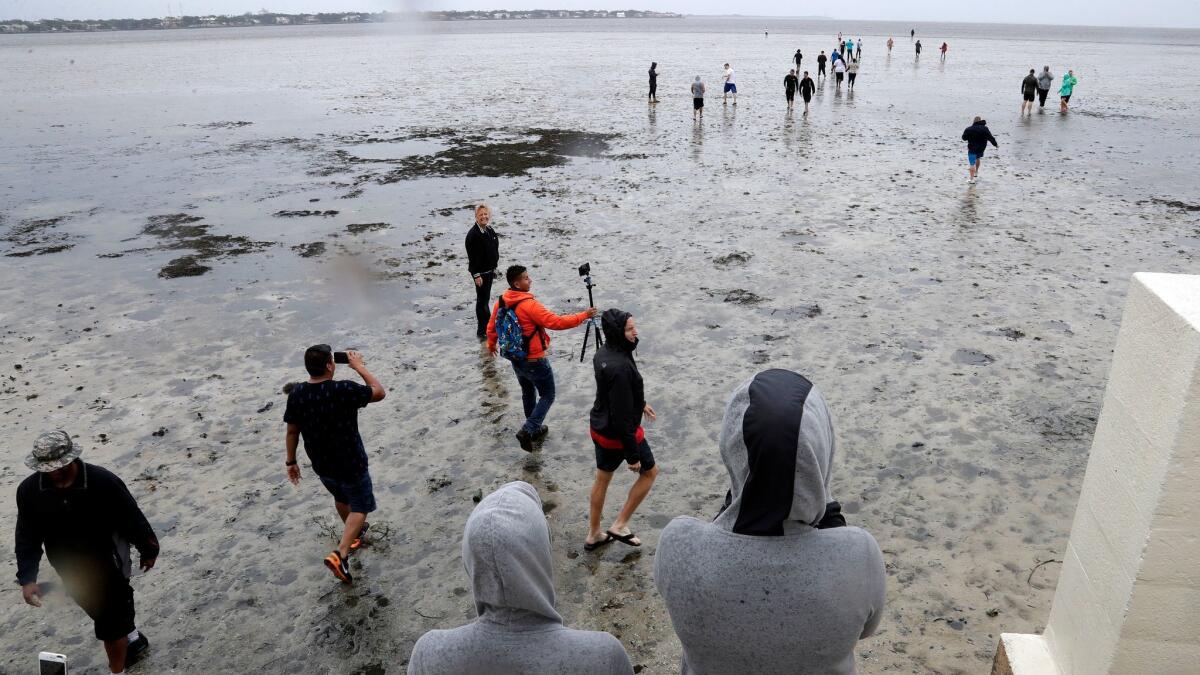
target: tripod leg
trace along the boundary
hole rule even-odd
[[[580,360],[581,364],[584,360],[586,352],[589,337],[590,333],[585,328],[585,335],[583,343],[583,346],[581,350]]]

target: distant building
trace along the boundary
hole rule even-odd
[[[615,14],[616,18],[626,18],[626,13],[624,12],[618,12]]]
[[[277,25],[286,25],[291,24],[291,18],[284,16],[277,16],[273,19]]]

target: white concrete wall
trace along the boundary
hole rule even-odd
[[[1121,324],[1104,401],[1045,636],[1059,671],[1069,675],[1200,673],[1200,275],[1135,274]]]

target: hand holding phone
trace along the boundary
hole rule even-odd
[[[335,364],[349,364],[348,353],[344,351],[334,352],[334,360]]]
[[[40,675],[67,675],[68,671],[68,661],[65,655],[47,652],[39,652],[39,661]]]

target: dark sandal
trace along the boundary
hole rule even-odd
[[[612,538],[632,547],[639,547],[642,545],[640,541],[635,544],[632,540],[636,538],[636,534],[632,532],[626,535],[620,535],[609,530],[605,533]]]
[[[591,543],[586,543],[585,540],[584,549],[586,551],[593,551],[603,546],[612,542],[614,538],[611,532],[606,532],[604,538],[598,541]]]

